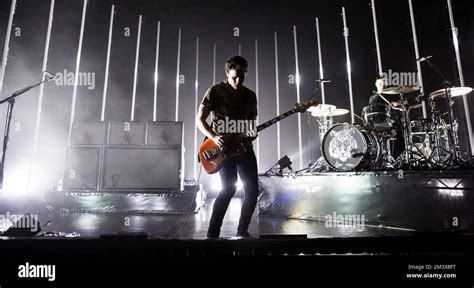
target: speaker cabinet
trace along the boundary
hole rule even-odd
[[[114,146],[110,145],[104,147],[103,164],[101,179],[101,190],[107,191],[122,190],[180,190],[181,184],[181,158],[182,156],[180,147],[123,146]]]
[[[67,148],[63,179],[63,188],[66,190],[91,191],[91,190],[96,191],[100,188],[98,186],[99,180],[101,153],[101,146],[70,146]]]
[[[183,122],[158,121],[156,122],[148,122],[147,145],[154,146],[183,146]]]
[[[145,145],[146,127],[146,122],[110,122],[109,131],[108,144],[113,145]]]
[[[72,127],[71,134],[70,145],[97,145],[106,144],[108,128],[108,122],[75,122]]]

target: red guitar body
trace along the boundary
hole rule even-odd
[[[204,170],[209,174],[213,174],[219,171],[227,161],[231,159],[235,159],[245,154],[246,150],[243,144],[239,141],[235,141],[239,134],[228,134],[224,136],[225,142],[228,142],[224,146],[220,147],[210,138],[206,138],[199,148],[199,159]]]

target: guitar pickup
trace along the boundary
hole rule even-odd
[[[214,157],[217,153],[216,149],[210,149],[205,151],[204,152],[204,159],[207,161]]]

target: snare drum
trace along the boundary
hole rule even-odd
[[[393,115],[392,110],[388,105],[378,104],[376,105],[372,105],[364,107],[362,113],[364,121],[364,125],[366,129],[376,131],[387,131],[395,128],[395,120]]]
[[[418,120],[414,120],[410,122],[411,132],[411,134],[423,134],[432,133],[434,132],[434,128],[433,123],[429,120],[431,119],[422,119]]]
[[[370,168],[371,164],[375,163],[379,156],[379,145],[376,138],[371,134],[348,123],[343,123],[332,126],[326,133],[322,142],[322,153],[325,160],[332,168],[341,171],[346,171]]]

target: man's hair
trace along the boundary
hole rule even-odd
[[[247,71],[248,67],[248,63],[243,57],[236,55],[234,56],[232,56],[226,61],[225,66],[225,71],[227,72],[233,69],[237,69],[235,70],[241,69],[245,71]]]

